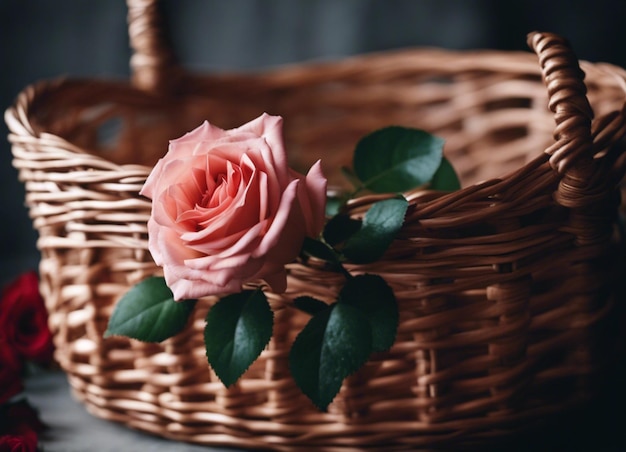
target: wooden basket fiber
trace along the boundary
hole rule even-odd
[[[596,396],[619,348],[617,313],[619,185],[626,168],[624,153],[626,71],[609,64],[578,62],[565,40],[548,33],[531,33],[527,39],[533,52],[459,51],[419,49],[359,56],[336,62],[295,65],[255,74],[194,75],[177,64],[161,31],[156,1],[128,0],[133,82],[66,79],[40,82],[26,88],[6,114],[15,165],[26,188],[26,201],[39,236],[41,288],[49,310],[58,361],[67,374],[73,392],[94,415],[168,438],[202,444],[280,450],[400,450],[481,444],[528,429],[538,420],[580,406]],[[265,112],[284,116],[285,138],[292,167],[303,172],[320,157],[331,183],[338,183],[337,167],[349,164],[356,140],[375,129],[392,124],[421,128],[446,139],[444,153],[459,173],[464,189],[451,193],[426,191],[405,194],[412,205],[405,225],[381,262],[349,268],[353,272],[380,273],[392,286],[401,308],[398,338],[389,352],[375,354],[362,370],[348,378],[327,412],[319,412],[290,379],[287,361],[288,348],[309,317],[292,308],[293,297],[306,294],[331,302],[342,282],[312,262],[290,264],[287,293],[267,295],[277,318],[273,338],[258,360],[233,387],[226,390],[207,365],[203,341],[204,316],[215,299],[200,299],[191,322],[182,333],[158,345],[115,337],[102,339],[114,304],[134,283],[159,272],[147,249],[147,226],[151,204],[137,194],[156,160],[165,154],[168,141],[196,127],[205,119],[223,128],[237,127]],[[359,216],[373,200],[364,196],[351,205],[352,212]]]

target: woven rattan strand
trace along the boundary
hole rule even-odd
[[[192,75],[177,64],[161,31],[156,1],[128,0],[132,55],[133,83],[70,79],[43,81],[26,88],[6,114],[15,165],[26,188],[26,201],[39,236],[41,287],[47,303],[59,363],[67,373],[74,393],[94,415],[168,438],[205,444],[283,450],[396,450],[483,443],[526,429],[539,419],[568,410],[594,397],[620,343],[616,313],[618,186],[625,172],[624,141],[625,71],[609,64],[578,62],[565,40],[545,32],[529,34],[530,52],[414,50],[366,55],[335,62],[291,66],[257,74]],[[268,294],[276,314],[275,338],[237,385],[226,390],[207,366],[202,337],[203,319],[214,299],[203,299],[185,332],[161,344],[147,344],[121,338],[102,339],[113,305],[130,286],[149,275],[158,274],[147,249],[147,223],[151,203],[137,194],[156,159],[164,154],[168,141],[208,120],[224,128],[241,125],[265,111],[283,116],[291,166],[303,170],[320,157],[332,184],[341,185],[336,169],[349,162],[356,139],[376,128],[392,124],[419,127],[446,138],[445,153],[460,174],[464,188],[452,194],[428,191],[405,194],[412,201],[406,225],[382,261],[350,270],[380,273],[393,287],[401,308],[398,339],[389,352],[376,354],[362,370],[348,378],[328,412],[318,412],[291,381],[287,363],[288,347],[308,318],[291,307],[292,298],[303,293],[332,301],[341,283],[313,260],[291,264],[287,294]],[[353,215],[361,215],[373,200],[364,196],[349,206]]]

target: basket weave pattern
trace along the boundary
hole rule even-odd
[[[540,416],[561,412],[590,398],[617,341],[614,311],[616,220],[620,202],[618,185],[624,173],[626,72],[612,65],[581,63],[582,71],[564,40],[549,34],[531,34],[528,45],[537,53],[457,52],[430,49],[368,55],[339,62],[291,67],[255,75],[195,75],[180,69],[164,42],[155,3],[129,0],[129,23],[133,47],[133,84],[96,80],[43,81],[24,90],[6,116],[16,167],[26,186],[28,207],[40,237],[42,289],[50,314],[59,363],[67,373],[73,391],[95,415],[170,438],[206,444],[257,448],[330,450],[350,448],[401,449],[480,441],[518,429]],[[202,332],[205,314],[215,299],[201,299],[186,331],[162,344],[147,344],[121,338],[101,338],[116,300],[133,284],[158,272],[147,250],[147,227],[151,203],[137,194],[155,161],[165,153],[168,141],[208,120],[224,128],[237,127],[265,111],[285,117],[285,138],[292,168],[306,168],[320,157],[331,183],[341,184],[336,169],[347,163],[357,139],[377,128],[392,124],[421,128],[446,138],[445,154],[459,172],[465,188],[455,193],[423,192],[406,193],[411,205],[405,227],[381,262],[350,268],[352,272],[377,272],[392,285],[401,309],[398,339],[389,352],[376,354],[360,372],[348,378],[328,412],[318,412],[290,380],[287,359],[289,346],[308,318],[291,307],[292,298],[305,294],[332,301],[343,282],[314,261],[291,264],[287,294],[268,294],[276,315],[274,336],[269,346],[238,384],[226,390],[206,364]],[[375,198],[364,196],[350,206],[354,215],[361,215]]]

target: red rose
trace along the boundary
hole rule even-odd
[[[0,452],[10,451],[11,452],[26,452],[37,451],[38,439],[38,433],[44,430],[46,426],[41,421],[36,410],[25,400],[20,401],[6,405],[2,409],[2,413],[0,413]]]
[[[17,352],[24,359],[41,363],[45,363],[51,360],[53,348],[51,334],[47,323],[48,317],[44,302],[39,291],[39,281],[36,272],[29,272],[22,275],[4,289],[2,299],[0,303],[0,331],[3,331],[7,341]]]
[[[5,432],[21,435],[26,434],[31,431],[38,433],[43,431],[47,426],[40,420],[37,410],[30,405],[27,400],[21,400],[11,404],[6,409],[5,414],[7,421],[7,427]]]
[[[0,406],[22,390],[21,371],[21,362],[14,349],[7,341],[0,331]]]
[[[38,435],[33,431],[29,431],[18,435],[8,434],[0,437],[0,452],[37,452]]]

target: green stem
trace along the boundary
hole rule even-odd
[[[347,281],[353,278],[353,276],[342,264],[338,262],[337,265],[338,265],[338,269],[341,274],[343,274]]]
[[[365,189],[366,187],[354,173],[348,168],[342,165],[341,170],[342,174],[345,176],[355,189],[353,193],[350,197],[354,196],[357,193]]]

